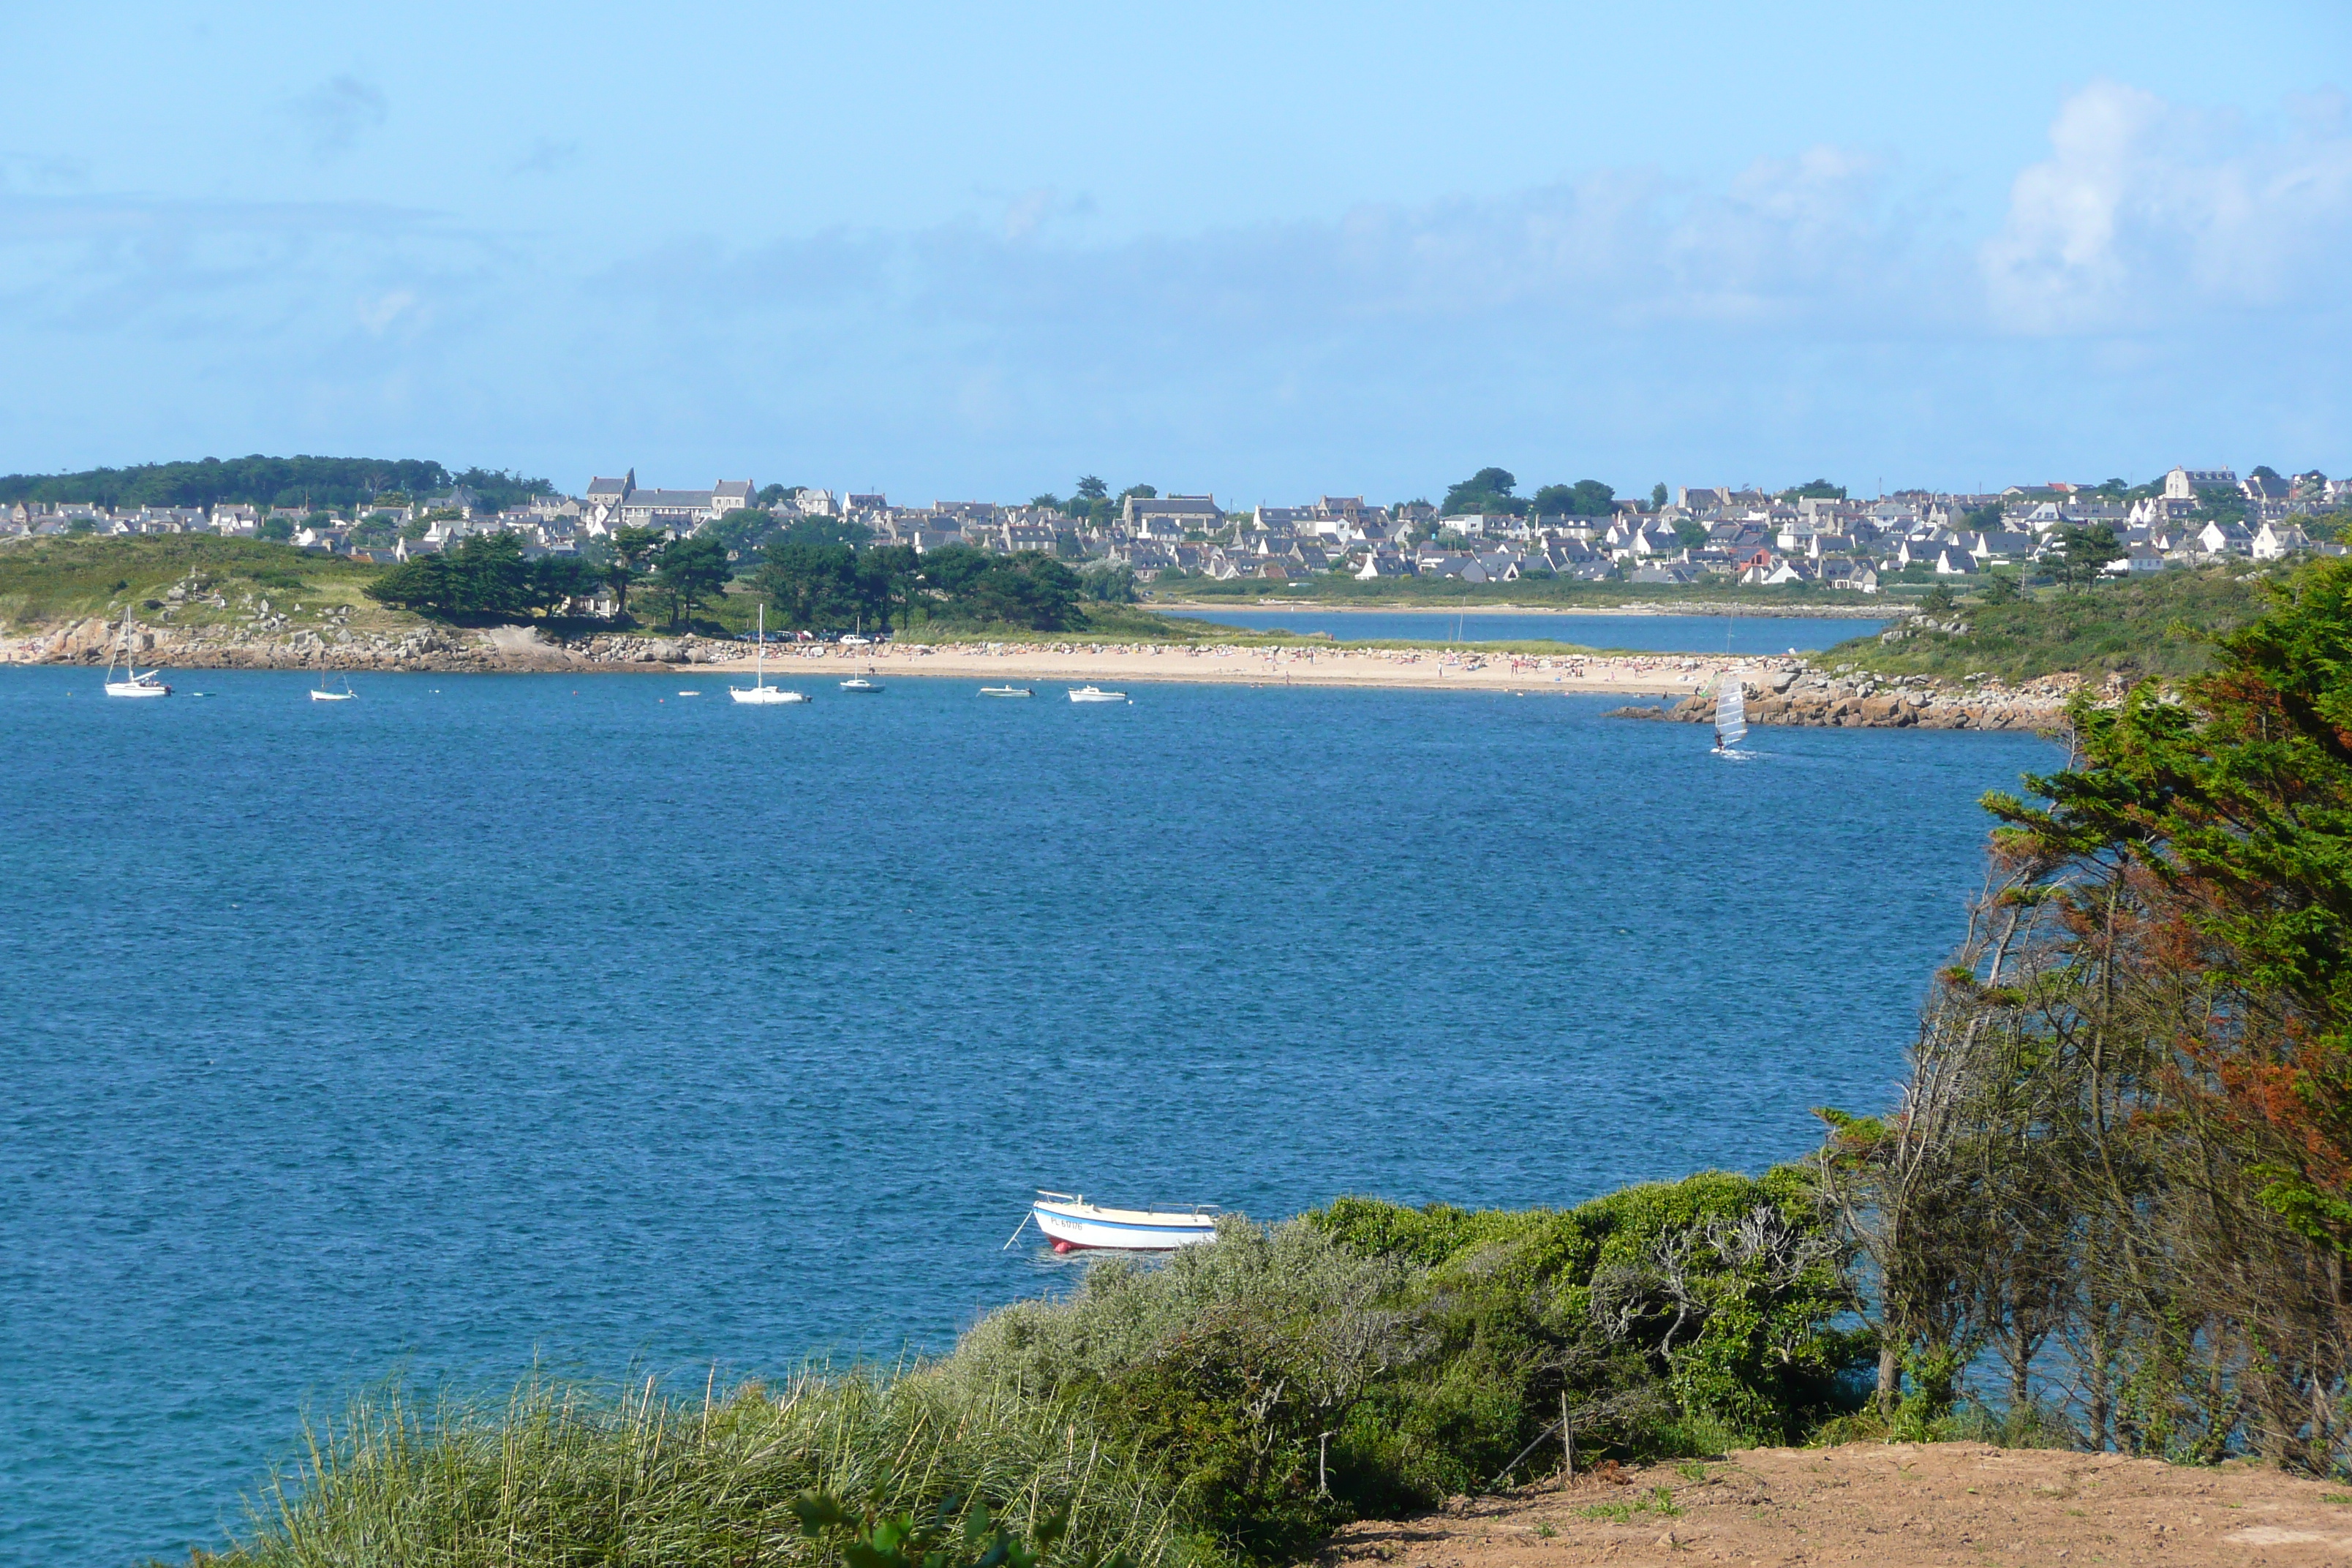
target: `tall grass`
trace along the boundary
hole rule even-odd
[[[665,1568],[814,1563],[819,1553],[802,1533],[792,1500],[809,1488],[919,1515],[953,1498],[963,1510],[980,1502],[1018,1532],[1066,1512],[1065,1554],[1088,1563],[1122,1552],[1140,1568],[1163,1568],[1181,1557],[1167,1491],[1129,1446],[1109,1439],[1083,1407],[1028,1401],[1002,1387],[948,1383],[919,1367],[902,1376],[810,1372],[774,1389],[753,1384],[700,1399],[673,1397],[651,1381],[617,1394],[533,1376],[501,1403],[417,1395],[397,1385],[356,1399],[341,1415],[309,1430],[307,1458],[255,1500],[247,1539],[213,1562],[264,1568],[452,1568],[660,1564]]]

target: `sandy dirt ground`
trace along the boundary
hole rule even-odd
[[[769,677],[788,684],[796,679],[840,679],[862,673],[970,679],[981,684],[1034,685],[1039,697],[1061,697],[1055,684],[1095,684],[1109,689],[1130,682],[1193,681],[1265,685],[1450,688],[1520,691],[1551,690],[1636,695],[1687,695],[1710,684],[1723,668],[1756,672],[1792,661],[1760,658],[1717,658],[1668,655],[1612,658],[1523,658],[1503,654],[1197,647],[1153,645],[1043,647],[1009,645],[887,646],[877,649],[785,649],[768,658]],[[705,668],[749,671],[752,661],[746,659]]]
[[[1376,1563],[1401,1568],[1574,1568],[1578,1565],[1717,1563],[1766,1566],[1838,1563],[1912,1565],[2168,1564],[2172,1568],[2352,1565],[2352,1487],[2298,1479],[2243,1463],[2210,1469],[2057,1450],[1996,1449],[1969,1444],[1909,1445],[1853,1444],[1828,1449],[1741,1451],[1717,1461],[1582,1476],[1564,1490],[1554,1481],[1503,1497],[1458,1500],[1444,1513],[1404,1522],[1366,1522],[1345,1529],[1323,1554],[1325,1567]]]

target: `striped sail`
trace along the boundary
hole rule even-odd
[[[1727,749],[1738,746],[1745,738],[1747,731],[1742,685],[1737,675],[1726,675],[1722,679],[1718,690],[1715,722],[1718,745]]]

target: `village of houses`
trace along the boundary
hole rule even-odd
[[[995,552],[1047,551],[1078,564],[1123,564],[1139,578],[1288,581],[1337,573],[1362,581],[1415,577],[1491,583],[1534,577],[1664,584],[1721,581],[1759,585],[1806,584],[1870,595],[1890,577],[1961,577],[2001,565],[2025,567],[2059,550],[2067,529],[2107,527],[2122,553],[2105,569],[2122,575],[2232,559],[2262,561],[2345,547],[2305,530],[2306,521],[2352,506],[2352,482],[2309,472],[2288,479],[2263,468],[2242,480],[2229,468],[2172,468],[2158,493],[2126,500],[2082,485],[2015,486],[1995,495],[1899,491],[1869,501],[1685,486],[1664,502],[1618,501],[1608,515],[1441,514],[1424,502],[1386,508],[1328,495],[1308,505],[1225,510],[1211,495],[1126,495],[1109,519],[1075,518],[1055,508],[941,501],[928,507],[892,506],[885,496],[722,481],[704,490],[639,488],[634,473],[592,479],[583,496],[539,495],[503,511],[486,509],[465,489],[341,516],[247,506],[112,510],[97,505],[19,503],[0,513],[0,536],[194,532],[282,539],[297,548],[392,563],[451,548],[467,534],[509,531],[530,554],[597,553],[597,542],[632,525],[685,535],[730,519],[779,526],[816,517],[861,525],[875,542],[928,551],[959,543]]]

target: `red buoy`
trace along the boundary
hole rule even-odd
[[[1074,1245],[1067,1240],[1057,1239],[1053,1242],[1053,1250],[1057,1254],[1066,1254],[1075,1250]]]

